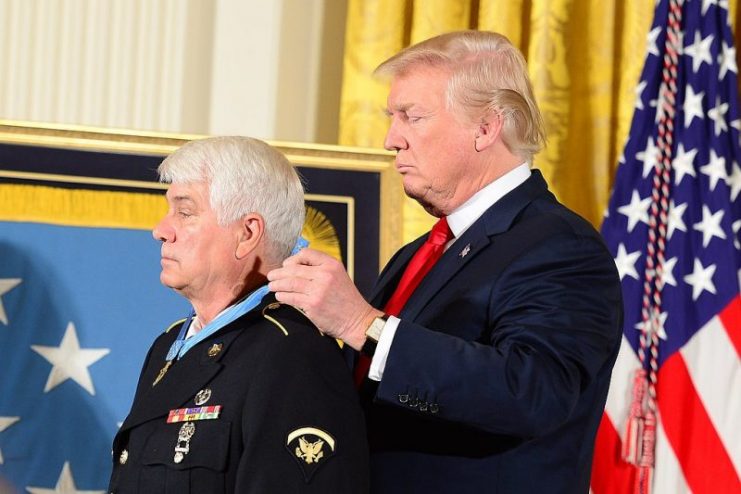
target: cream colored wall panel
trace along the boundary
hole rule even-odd
[[[0,0],[0,119],[206,134],[245,134],[274,140],[316,142],[335,142],[342,52],[340,47],[344,31],[343,0]]]
[[[197,2],[199,11],[213,7],[213,2],[196,0],[0,0],[0,118],[69,123],[99,126],[180,131],[184,89],[190,82],[185,78],[184,65],[188,10]],[[205,30],[194,29],[196,35]]]

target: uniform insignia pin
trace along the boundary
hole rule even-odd
[[[197,393],[194,400],[196,405],[199,406],[205,404],[209,400],[211,396],[211,392],[210,388],[204,388]]]
[[[218,355],[221,351],[223,347],[223,343],[216,343],[218,344],[214,344],[208,349],[207,354],[208,356],[213,358],[214,357]]]
[[[466,245],[460,253],[459,255],[462,259],[463,258],[470,252],[471,248],[471,247],[470,243]]]
[[[186,422],[179,430],[177,442],[175,448],[175,454],[173,458],[173,461],[178,464],[182,462],[184,458],[189,452],[190,441],[195,432],[195,425],[191,422]]]
[[[308,483],[314,474],[329,458],[335,454],[336,446],[336,441],[330,434],[320,429],[313,427],[303,427],[293,431],[287,435],[286,448],[290,454],[294,457],[304,476]]]

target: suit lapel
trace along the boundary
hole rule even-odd
[[[421,282],[400,313],[400,318],[414,320],[433,298],[448,282],[483,250],[495,241],[496,236],[509,230],[516,221],[521,211],[537,197],[545,193],[549,195],[546,184],[538,170],[533,170],[531,177],[522,184],[507,194],[494,204],[477,220],[469,228],[445,253]]]
[[[402,274],[410,260],[428,236],[429,232],[403,247],[389,262],[381,274],[372,291],[370,298],[369,298],[371,305],[382,309],[395,289]]]

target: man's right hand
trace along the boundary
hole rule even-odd
[[[382,312],[369,305],[357,289],[341,263],[329,255],[310,249],[303,249],[283,262],[282,267],[268,272],[269,287],[275,294],[277,300],[291,305],[299,309],[323,332],[335,338],[340,339],[356,350],[361,350],[366,338],[365,331],[375,317],[382,316]]]

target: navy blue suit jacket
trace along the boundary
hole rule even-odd
[[[371,488],[377,493],[588,493],[594,439],[604,407],[612,368],[620,344],[623,314],[620,281],[613,259],[593,226],[557,202],[537,169],[529,179],[496,203],[455,242],[422,281],[403,309],[380,384],[366,380],[362,391],[371,448]],[[382,309],[423,237],[401,249],[383,270],[370,301]]]

